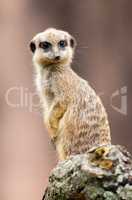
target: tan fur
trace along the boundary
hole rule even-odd
[[[32,41],[36,44],[36,50],[33,57],[33,60],[36,71],[36,83],[39,95],[42,102],[44,111],[43,115],[45,124],[49,131],[50,137],[55,143],[59,157],[62,161],[71,155],[76,154],[83,153],[94,147],[101,145],[106,145],[111,143],[110,130],[106,112],[101,102],[100,98],[96,95],[95,91],[91,88],[87,81],[84,80],[80,77],[71,69],[70,65],[74,52],[74,48],[71,47],[69,41],[72,37],[67,32],[61,31],[54,29],[49,29],[34,37]],[[66,38],[68,41],[68,47],[64,48],[66,52],[62,52],[65,56],[57,63],[50,59],[47,62],[47,57],[45,60],[45,55],[37,46],[40,41],[47,40],[55,47],[61,56],[61,52],[57,48],[58,41],[62,38]]]

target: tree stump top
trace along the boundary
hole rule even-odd
[[[72,200],[76,199],[81,200],[132,200],[132,158],[131,156],[124,147],[111,145],[112,146],[105,146],[99,147],[91,151],[86,154],[83,154],[72,156],[67,160],[59,162],[57,166],[53,170],[49,178],[49,184],[46,190],[44,195],[43,200]]]

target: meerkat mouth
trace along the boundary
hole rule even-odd
[[[60,57],[56,56],[58,57],[51,58],[47,58],[45,59],[41,57],[38,62],[43,68],[51,66],[57,66],[57,64],[59,68],[60,65],[65,65],[67,63],[67,59],[64,59],[59,56]]]
[[[52,64],[59,64],[63,61],[55,59],[54,59],[52,60],[51,61],[50,59],[49,64],[51,63]]]
[[[43,68],[47,67],[51,67],[58,66],[61,64],[61,60],[57,61],[58,60],[48,60],[47,62],[43,62],[42,65]]]

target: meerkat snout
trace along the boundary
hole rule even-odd
[[[60,56],[56,56],[55,59],[56,61],[60,60]]]
[[[51,28],[50,28],[40,33],[35,36],[30,43],[30,50],[32,51],[33,55],[33,62],[37,64],[44,66],[42,67],[48,66],[51,64],[61,64],[66,65],[71,63],[73,57],[76,44],[76,42],[74,38],[67,32]]]

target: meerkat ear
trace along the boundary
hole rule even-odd
[[[73,37],[71,37],[70,42],[70,46],[73,48],[75,48],[77,44],[75,38]]]
[[[36,48],[36,46],[34,42],[32,40],[29,45],[30,49],[32,52],[33,54],[35,52]]]

